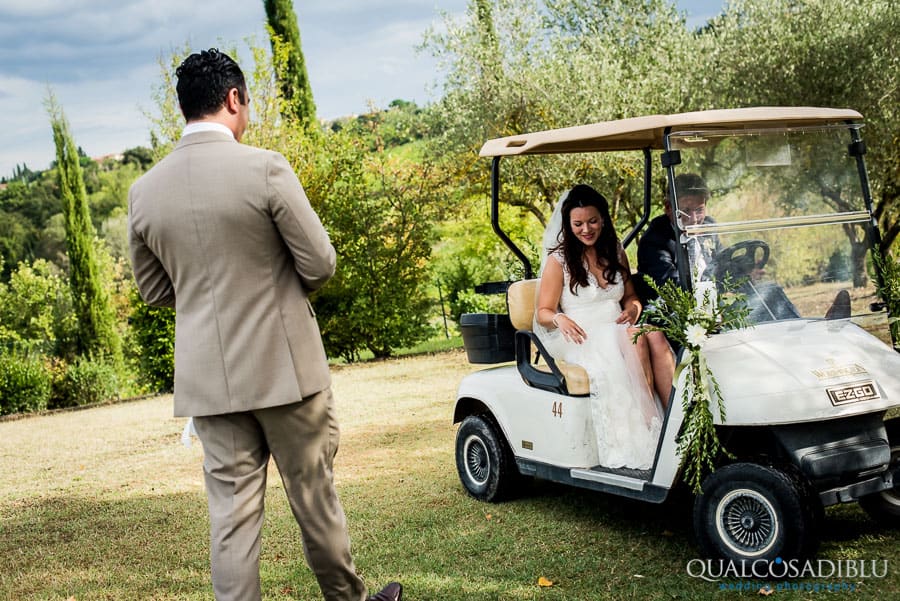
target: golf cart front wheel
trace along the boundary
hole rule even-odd
[[[496,502],[509,496],[516,485],[519,475],[512,453],[499,430],[488,418],[472,414],[463,421],[457,433],[456,442],[456,464],[461,482],[471,496],[483,501]]]
[[[773,560],[779,557],[786,559],[809,557],[817,546],[815,507],[805,488],[795,475],[779,468],[751,463],[736,463],[717,469],[704,480],[702,493],[696,497],[694,507],[694,523],[695,533],[701,550],[706,556],[734,560]]]

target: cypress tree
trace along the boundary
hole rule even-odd
[[[115,324],[115,319],[108,293],[104,288],[95,243],[95,233],[90,216],[79,155],[63,111],[51,92],[45,104],[50,117],[56,151],[57,163],[56,167],[65,226],[66,243],[70,266],[69,279],[79,331],[77,346],[78,353],[93,358],[106,358],[118,367],[122,364],[121,342]]]
[[[284,104],[282,111],[283,117],[295,119],[308,124],[316,122],[316,111],[301,45],[299,28],[291,0],[264,0],[273,53],[276,52],[278,41],[287,46],[288,53],[286,62],[276,75]]]

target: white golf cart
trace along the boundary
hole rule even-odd
[[[735,459],[724,459],[706,479],[694,503],[694,528],[702,553],[734,560],[770,560],[814,554],[824,506],[857,501],[877,520],[900,525],[900,490],[894,488],[900,444],[900,420],[884,419],[889,409],[900,406],[900,357],[892,340],[885,303],[878,297],[872,260],[880,242],[864,162],[861,115],[853,110],[809,108],[749,108],[642,117],[494,139],[484,144],[480,155],[492,158],[492,222],[495,232],[524,265],[523,281],[487,284],[481,292],[506,291],[509,314],[466,314],[460,319],[469,362],[501,364],[466,376],[459,387],[453,417],[457,424],[456,461],[461,482],[472,496],[488,502],[507,498],[524,475],[656,503],[665,502],[682,475],[676,441],[683,424],[682,393],[686,371],[674,385],[651,470],[617,469],[596,465],[586,372],[542,354],[531,329],[537,285],[529,259],[499,226],[501,158],[528,155],[633,151],[643,155],[643,215],[623,240],[626,250],[645,227],[651,215],[652,162],[659,160],[670,187],[679,172],[701,174],[712,192],[706,211],[716,222],[686,226],[674,224],[682,282],[691,283],[687,245],[694,237],[717,237],[722,252],[714,259],[715,274],[742,280],[753,327],[713,334],[701,348],[720,386],[726,409],[724,424],[715,410],[717,436]]]

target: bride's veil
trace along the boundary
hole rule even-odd
[[[569,194],[570,190],[566,190],[562,194],[556,204],[547,223],[542,240],[541,263],[539,273],[539,278],[543,273],[544,268],[551,253],[561,242],[562,228],[562,207]],[[534,315],[532,329],[544,345],[549,354],[556,357],[560,356],[561,347],[564,343],[564,339],[557,328],[549,329],[540,324],[537,319],[537,310]]]
[[[561,195],[554,208],[548,221],[543,235],[542,244],[541,264],[539,274],[542,274],[547,260],[552,250],[558,246],[561,241],[562,229],[562,207],[569,194],[570,190],[566,190]]]

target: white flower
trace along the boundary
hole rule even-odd
[[[701,324],[693,323],[686,328],[686,338],[689,345],[697,347],[701,346],[707,340],[707,330]]]

